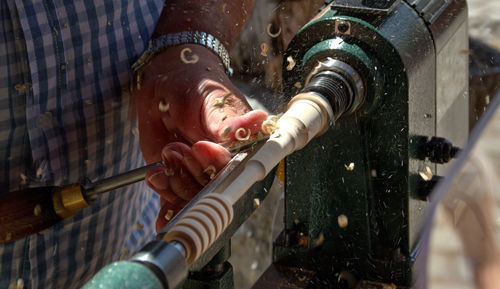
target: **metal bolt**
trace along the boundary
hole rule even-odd
[[[350,34],[350,30],[351,26],[349,22],[345,21],[338,21],[335,26],[336,30],[336,33],[345,34]]]

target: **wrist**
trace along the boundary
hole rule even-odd
[[[154,38],[149,41],[147,48],[141,56],[132,66],[132,70],[135,72],[140,72],[143,68],[148,63],[158,54],[169,48],[181,45],[190,44],[196,45],[201,47],[202,46],[211,53],[218,57],[220,62],[225,70],[227,74],[231,74],[230,62],[229,55],[223,44],[218,39],[211,35],[204,32],[194,31],[183,31],[176,33],[163,35],[157,38]],[[192,57],[188,56],[192,53],[191,48],[187,47],[181,51],[179,57],[186,64],[193,64],[200,60],[197,55],[191,55]]]
[[[223,65],[220,58],[208,49],[200,45],[194,44],[181,44],[181,45],[170,47],[159,53],[152,59],[150,66],[157,66],[161,71],[165,72],[165,70],[174,70],[170,68],[182,69],[175,71],[181,74],[191,71],[195,71],[198,73],[209,73],[214,72],[221,76],[227,76]],[[186,63],[185,60],[191,61],[194,59],[198,60],[194,63]],[[185,61],[180,57],[184,50]],[[186,53],[185,49],[189,49]]]
[[[225,83],[228,79],[222,64],[220,58],[204,47],[194,44],[183,44],[178,46],[168,48],[154,56],[148,65],[144,67],[141,80],[144,87],[149,86],[151,82],[166,76],[164,81],[173,82],[179,87],[186,87],[194,85],[194,78],[199,78],[216,79],[221,82]],[[187,48],[191,51],[186,54],[186,58],[190,60],[196,58],[199,60],[195,63],[191,63],[187,64],[181,60],[180,55],[182,51]]]

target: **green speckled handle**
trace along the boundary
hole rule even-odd
[[[162,284],[162,283],[155,274],[146,267],[136,262],[122,261],[110,264],[99,271],[82,289],[165,289]]]

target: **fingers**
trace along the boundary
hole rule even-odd
[[[224,147],[208,141],[200,141],[191,148],[185,144],[177,142],[165,146],[162,151],[162,158],[164,165],[152,168],[148,173],[146,177],[146,183],[154,190],[171,203],[176,204],[181,200],[189,201],[202,189],[219,170],[223,168],[230,159],[230,154]]]
[[[205,168],[206,173],[210,173],[206,169],[212,166],[216,169],[215,173],[221,170],[231,158],[229,152],[223,147],[215,143],[207,141],[199,141],[192,146],[192,153],[193,157],[197,160],[201,167]]]
[[[146,179],[147,184],[170,202],[175,204],[178,201],[172,195],[176,196],[184,200],[189,200],[205,186],[209,181],[211,176],[213,177],[216,173],[224,167],[231,157],[228,151],[223,147],[217,144],[206,141],[201,141],[194,144],[192,148],[182,143],[172,143],[164,147],[162,153],[162,159],[165,165],[152,168],[147,174]]]
[[[240,138],[245,138],[250,135],[254,135],[261,131],[261,127],[263,122],[267,119],[267,113],[261,110],[255,110],[247,113],[241,116],[234,117],[226,119],[221,126],[217,129],[218,141],[231,140],[240,140]]]
[[[202,186],[193,175],[199,176],[203,173],[196,171],[192,175],[191,171],[183,164],[188,163],[183,159],[191,157],[191,149],[183,143],[171,143],[164,148],[162,152],[162,158],[166,168],[169,188],[179,197],[184,200],[189,201],[201,190]]]
[[[152,189],[156,191],[162,198],[173,204],[177,204],[181,202],[181,199],[174,193],[170,190],[168,177],[166,173],[166,168],[162,166],[155,166],[148,171],[146,175],[145,180],[146,184]]]
[[[165,165],[152,168],[147,174],[145,183],[161,195],[161,208],[156,225],[157,230],[161,230],[168,222],[187,202],[195,196],[210,179],[210,176],[214,176],[217,172],[221,170],[230,159],[230,154],[225,148],[217,144],[206,141],[201,141],[194,144],[192,148],[182,143],[172,143],[164,147],[162,153],[162,158]]]
[[[164,166],[158,166],[151,169],[147,172],[145,180],[147,185],[154,190],[169,202],[173,204],[178,204],[184,201],[189,201],[201,190],[202,186],[192,177],[187,168],[184,167],[182,161],[183,156],[175,151],[169,151],[163,156]]]

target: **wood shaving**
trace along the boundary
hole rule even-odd
[[[28,180],[28,178],[25,174],[21,173],[20,176],[21,180],[20,184],[22,185],[26,185]]]
[[[33,212],[35,216],[39,216],[41,213],[42,209],[40,204],[38,204],[34,207],[34,211]]]
[[[294,85],[295,87],[300,89],[301,87],[302,89],[302,84],[300,82],[296,82]]]
[[[432,179],[433,175],[431,169],[427,166],[426,165],[425,171],[419,171],[419,174],[424,181],[430,181]]]
[[[19,91],[27,89],[26,88],[26,84],[24,83],[20,83],[16,84],[14,88],[15,88],[15,90]]]
[[[140,90],[141,88],[141,81],[142,76],[140,72],[139,71],[136,75],[136,86],[137,90]]]
[[[299,233],[299,234],[298,238],[297,243],[299,246],[304,246],[302,247],[308,246],[309,240],[307,236],[303,236],[305,235],[303,233]],[[301,277],[303,277],[302,281],[304,281],[306,278],[306,276],[298,276],[299,282],[301,279]]]
[[[260,199],[256,198],[253,200],[253,205],[254,209],[258,208],[260,205]]]
[[[10,232],[6,234],[5,241],[10,241],[12,238],[12,232],[11,234]]]
[[[166,104],[162,101],[164,100],[161,100],[158,105],[158,108],[160,112],[167,112],[169,109],[169,103],[166,103]]]
[[[222,97],[216,98],[215,101],[216,103],[212,106],[216,107],[223,108],[228,97],[232,95],[234,93],[228,92],[227,94]]]
[[[37,179],[41,179],[41,178],[43,174],[43,170],[40,166],[36,171],[36,177]]]
[[[289,71],[293,70],[293,67],[294,69],[296,63],[295,63],[294,59],[290,56],[287,57],[288,64],[286,68],[288,72]]]
[[[262,43],[261,46],[261,55],[265,57],[267,57],[268,45],[266,43]]]
[[[139,129],[137,127],[133,127],[135,128],[132,128],[132,134],[134,135],[138,135],[139,133]]]
[[[212,165],[210,165],[206,168],[205,168],[203,172],[206,173],[208,173],[210,175],[210,179],[214,179],[216,175],[216,168]]]
[[[125,247],[120,257],[120,260],[125,260],[127,256],[128,252],[129,254],[129,249],[126,247]]]
[[[261,132],[266,135],[271,135],[277,128],[278,130],[277,120],[277,116],[275,115],[269,115],[266,120],[262,123],[261,128]]]
[[[348,171],[353,171],[355,167],[355,165],[352,161],[349,165],[344,164],[345,169]]]
[[[356,277],[349,272],[345,271],[343,271],[339,273],[338,277],[338,281],[340,284],[342,279],[344,281],[342,282],[347,282],[348,288],[355,288],[357,284],[358,281],[357,281]],[[385,289],[397,289],[390,286],[391,287],[386,287],[387,284],[383,284],[382,286],[383,287],[375,286],[376,288]],[[366,284],[369,286],[371,285]]]
[[[227,3],[223,3],[222,6],[222,13],[225,13]]]
[[[225,105],[224,104],[223,98],[222,98],[218,97],[220,98],[215,98],[215,104],[212,106],[221,108]]]
[[[347,216],[346,216],[342,214],[338,216],[338,224],[340,228],[346,228],[348,225],[348,220]]]
[[[24,280],[21,278],[20,278],[17,280],[16,289],[23,289],[24,287]]]
[[[180,56],[181,59],[184,63],[189,64],[194,64],[198,62],[199,60],[199,56],[195,54],[191,54],[192,52],[193,51],[189,48],[185,48],[181,51]],[[190,53],[191,55],[190,59],[187,59],[186,56],[186,52]]]
[[[244,128],[238,128],[235,133],[235,136],[236,140],[241,141],[245,141],[249,139],[251,134],[251,132],[249,128],[247,131],[247,132],[246,136],[242,136],[241,133],[246,131],[245,130]]]
[[[313,240],[312,241],[311,243],[312,247],[317,247],[323,244],[325,240],[324,234],[321,232],[317,238]]]
[[[137,223],[133,226],[136,228],[134,229],[141,230],[144,228],[144,225],[139,223]]]
[[[168,80],[168,75],[159,75],[159,77],[162,83],[163,82],[164,82]]]
[[[172,216],[173,218],[174,211],[172,210],[168,210],[164,217],[167,221],[171,220]]]
[[[278,37],[281,33],[281,26],[279,29],[276,33],[272,33],[271,31],[272,25],[271,23],[267,25],[267,30],[266,30],[268,35],[272,38],[274,38]]]

